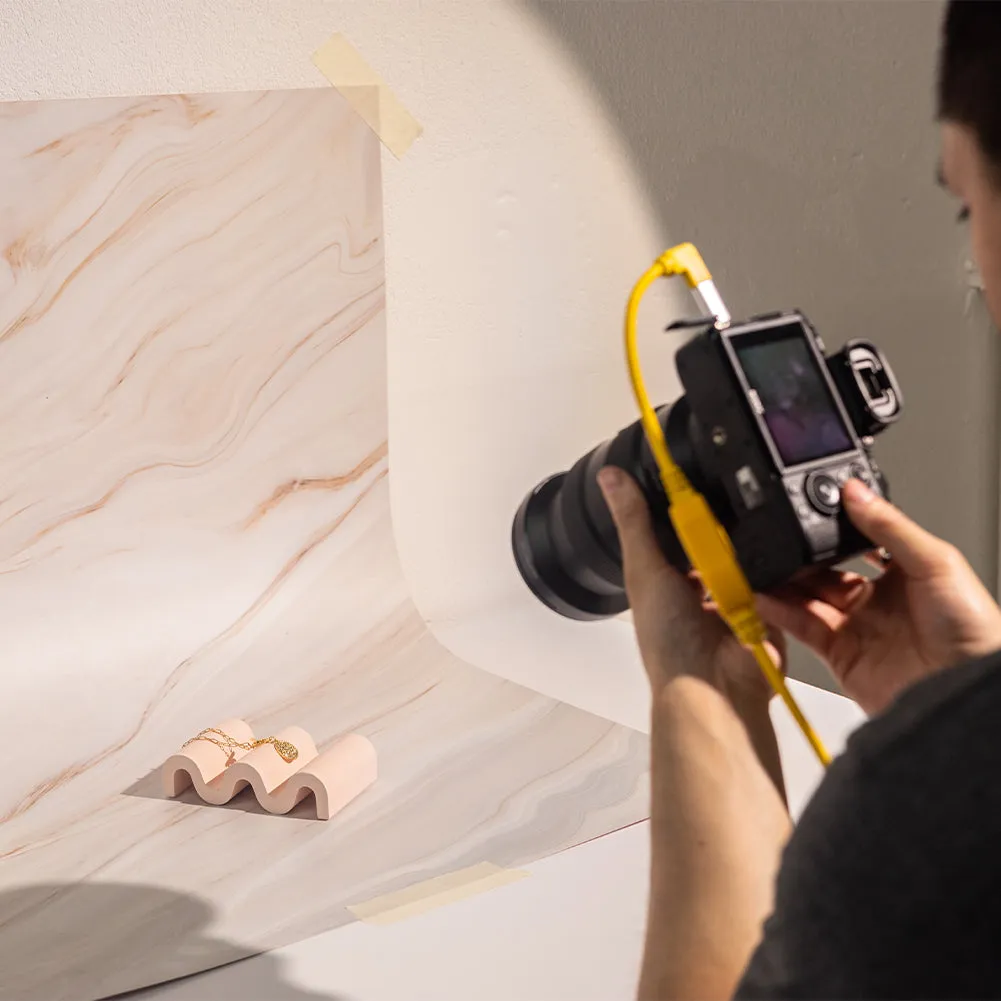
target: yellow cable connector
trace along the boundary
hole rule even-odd
[[[685,278],[690,288],[695,288],[703,282],[711,280],[711,275],[700,254],[692,243],[682,243],[666,251],[656,262],[663,267],[665,276],[679,274]]]
[[[670,454],[662,428],[646,391],[637,348],[637,320],[640,303],[649,287],[662,276],[682,275],[692,289],[709,289],[716,295],[709,271],[696,248],[689,242],[666,251],[637,282],[628,301],[625,323],[625,349],[630,379],[641,416],[642,425],[667,495],[671,520],[678,538],[692,565],[699,573],[708,594],[722,617],[739,641],[750,650],[770,685],[783,701],[824,767],[830,764],[829,754],[795,701],[778,666],[772,659],[766,646],[767,630],[756,609],[753,592],[740,565],[730,539],[703,496],[696,491]]]

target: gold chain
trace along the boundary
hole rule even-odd
[[[210,742],[223,749],[239,748],[249,750],[268,744],[272,744],[279,755],[289,764],[298,757],[298,749],[291,743],[271,736],[240,743],[234,738],[218,728],[211,727],[204,729],[183,744],[182,748],[198,740],[204,740]]]

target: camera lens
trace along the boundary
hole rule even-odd
[[[525,498],[515,517],[512,530],[512,546],[518,569],[529,588],[548,607],[566,617],[579,620],[595,620],[619,614],[629,607],[623,583],[621,552],[615,528],[597,482],[597,475],[606,464],[622,468],[637,481],[651,506],[656,536],[669,561],[685,571],[690,566],[668,520],[666,500],[640,422],[636,422],[579,459],[568,472],[557,474],[542,482]],[[688,408],[683,399],[660,413],[672,453],[688,474],[692,464]]]

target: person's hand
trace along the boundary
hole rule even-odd
[[[1001,610],[957,549],[925,531],[858,481],[850,481],[843,490],[845,509],[855,526],[877,546],[888,550],[892,560],[880,577],[872,581],[858,574],[825,569],[759,598],[759,611],[767,623],[799,639],[825,662],[845,692],[870,714],[884,710],[906,687],[940,670],[1001,649]]]
[[[599,483],[618,532],[623,560],[624,579],[640,651],[655,699],[670,681],[681,676],[693,676],[703,680],[725,696],[740,712],[766,707],[772,692],[751,654],[744,649],[715,611],[703,599],[703,588],[697,580],[685,576],[669,564],[654,536],[648,504],[638,485],[620,469],[607,467],[599,474]],[[781,633],[773,631],[769,651],[781,668],[786,650]]]

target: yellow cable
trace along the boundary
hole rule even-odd
[[[766,646],[767,630],[756,610],[753,593],[740,566],[731,542],[706,501],[693,487],[670,454],[663,431],[644,384],[637,346],[637,318],[641,300],[651,285],[661,277],[682,273],[693,287],[711,277],[696,249],[690,244],[683,244],[664,253],[636,283],[628,301],[625,323],[625,346],[628,370],[645,434],[656,462],[668,500],[671,519],[680,542],[722,617],[742,644],[749,648],[768,682],[785,704],[824,767],[830,764],[830,756],[791,694],[781,671],[770,655]]]

